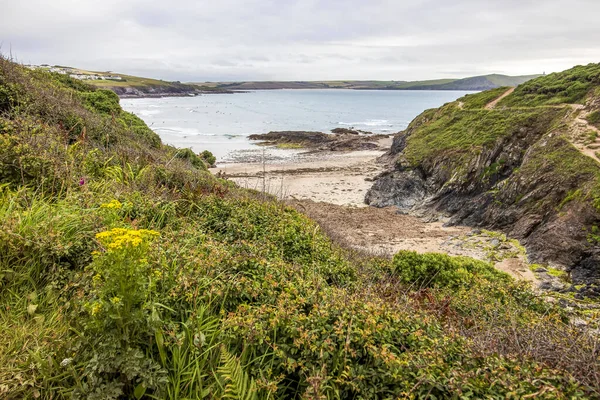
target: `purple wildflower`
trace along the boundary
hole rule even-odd
[[[85,184],[85,179],[83,178],[82,177],[79,181],[79,185],[82,186]]]

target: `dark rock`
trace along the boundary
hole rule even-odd
[[[366,135],[372,135],[373,133],[368,131],[358,130],[357,130],[353,128],[347,129],[349,128],[336,128],[331,130],[331,132],[337,135],[361,135],[359,134]]]
[[[341,151],[372,150],[379,149],[380,147],[377,141],[388,135],[375,135],[367,136],[349,135],[345,134],[341,135],[334,135],[321,132],[303,131],[276,131],[263,134],[254,134],[249,136],[250,140],[260,141],[265,145],[271,146],[284,145],[292,145],[297,147],[322,151]]]
[[[416,171],[396,171],[379,177],[371,189],[366,195],[365,202],[370,205],[377,207],[385,207],[394,205],[403,210],[409,210],[423,202],[426,194],[426,189],[424,180],[420,178]]]
[[[345,128],[334,128],[336,129],[332,129],[331,132],[338,135],[350,134],[355,135],[359,135],[359,131],[351,129]]]

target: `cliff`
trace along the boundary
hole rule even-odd
[[[379,177],[365,198],[367,203],[376,206],[394,205],[405,211],[450,217],[450,224],[463,224],[502,230],[525,243],[531,261],[565,269],[570,275],[571,289],[583,295],[600,294],[596,286],[600,281],[600,256],[597,231],[600,224],[600,165],[594,151],[597,134],[592,126],[586,126],[581,116],[593,115],[598,109],[600,94],[600,64],[592,64],[531,80],[513,90],[502,88],[467,96],[434,110],[427,110],[415,119],[404,132],[397,135],[385,161],[391,163],[388,171]]]

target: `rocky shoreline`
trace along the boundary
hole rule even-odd
[[[204,90],[192,87],[186,87],[190,85],[185,85],[182,88],[169,86],[149,86],[137,87],[129,86],[125,87],[121,86],[113,87],[106,87],[106,89],[112,90],[121,98],[152,98],[175,97],[192,97],[200,95],[213,94],[230,94],[241,93],[234,91],[221,89],[217,90]]]
[[[382,141],[389,139],[392,135],[378,134],[374,134],[369,132],[343,128],[335,128],[330,135],[322,132],[302,131],[274,131],[264,134],[260,134],[250,135],[248,139],[260,142],[260,145],[273,146],[284,148],[306,149],[314,151],[348,151],[371,150],[387,150],[387,143],[382,145]]]

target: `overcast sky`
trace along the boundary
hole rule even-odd
[[[0,38],[3,53],[10,51],[22,63],[69,65],[94,70],[107,70],[172,80],[191,81],[224,80],[306,80],[351,79],[415,80],[497,73],[516,75],[558,71],[574,65],[600,61],[600,0],[234,0],[0,0]]]

